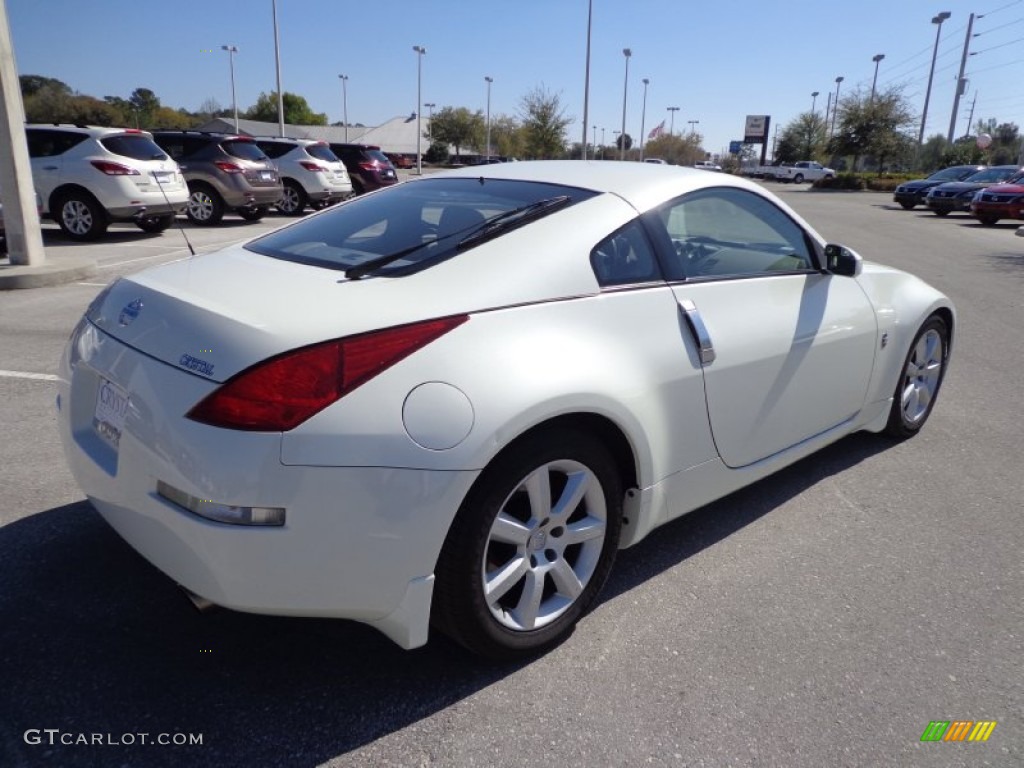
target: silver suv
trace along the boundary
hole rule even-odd
[[[32,125],[25,126],[34,186],[42,201],[43,212],[54,218],[68,237],[82,241],[98,239],[113,221],[132,221],[145,232],[161,232],[171,225],[176,214],[185,208],[188,192],[178,165],[154,143],[152,134],[138,130],[58,124]]]
[[[193,223],[199,225],[218,224],[227,210],[232,210],[248,221],[257,221],[281,198],[283,189],[276,167],[251,138],[240,135],[177,130],[179,131],[153,131],[154,140],[180,165],[188,186],[188,203],[186,214]]]
[[[280,211],[288,215],[300,215],[308,204],[317,207],[325,207],[352,195],[353,186],[344,164],[333,152],[326,142],[306,139],[276,138],[257,138],[257,144],[277,165],[283,184],[283,194],[277,206]]]

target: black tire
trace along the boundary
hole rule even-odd
[[[801,183],[805,180],[803,175],[798,173],[792,179],[793,183]]]
[[[54,217],[65,235],[73,240],[84,242],[98,240],[106,231],[110,223],[106,212],[96,199],[88,192],[75,190],[61,193],[53,208]]]
[[[186,209],[186,215],[193,224],[200,226],[208,226],[217,224],[222,220],[225,210],[224,202],[218,193],[210,187],[204,184],[197,184],[189,188],[190,194]]]
[[[913,209],[914,208],[916,204],[912,202],[908,202],[904,201],[899,203],[904,209],[909,210]]]
[[[308,204],[308,197],[304,189],[296,182],[288,178],[284,183],[284,189],[282,197],[277,203],[277,207],[283,214],[291,216],[300,216]]]
[[[144,232],[153,234],[160,233],[168,229],[174,222],[174,214],[167,214],[165,215],[151,216],[138,219],[135,220],[136,226]]]
[[[899,439],[905,439],[916,435],[928,419],[936,401],[947,367],[949,355],[949,327],[941,317],[933,315],[924,323],[916,334],[905,358],[894,393],[892,406],[885,431],[890,436]],[[921,403],[921,394],[927,394],[927,402]]]
[[[608,576],[617,551],[621,529],[623,490],[619,472],[608,450],[591,436],[575,431],[546,431],[527,436],[500,454],[482,473],[459,509],[437,562],[432,619],[434,626],[476,654],[494,659],[514,659],[539,653],[564,640],[592,604]],[[522,570],[489,606],[484,590],[485,573],[505,570],[518,561]],[[536,515],[524,486],[528,479],[547,476],[553,500]],[[492,528],[500,513],[527,534],[519,544],[491,539]],[[579,526],[584,518],[604,532],[579,543],[566,543],[569,524]],[[564,500],[569,475],[583,480],[580,501],[571,509],[558,510],[557,501]],[[533,606],[534,620],[530,622],[529,585],[540,585],[541,595]],[[567,566],[575,581],[557,582]],[[580,591],[574,596],[560,592],[566,583]],[[516,614],[526,604],[525,613]]]
[[[361,181],[354,177],[350,177],[351,179],[353,196],[357,196],[362,194],[366,191]]]
[[[252,208],[239,209],[238,213],[243,220],[251,222],[259,221],[265,216],[269,209],[263,205],[258,207]]]
[[[998,222],[1000,217],[992,214],[977,214],[977,217],[980,223],[987,226],[993,226]]]
[[[932,209],[934,214],[940,217],[944,217],[949,215],[950,211],[943,209]]]

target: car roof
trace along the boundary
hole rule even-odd
[[[469,167],[447,171],[423,178],[445,177],[450,178],[465,177],[533,181],[569,186],[618,195],[642,212],[657,206],[666,200],[687,192],[711,186],[727,186],[743,188],[763,194],[763,188],[751,181],[726,174],[710,174],[696,168],[635,162],[562,160],[544,160]]]

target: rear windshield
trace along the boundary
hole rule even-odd
[[[387,156],[379,149],[371,149],[365,151],[365,154],[369,159],[387,167],[391,167],[391,163]]]
[[[268,158],[260,148],[252,141],[240,140],[226,140],[221,143],[221,147],[231,156],[241,159],[253,161],[266,161]]]
[[[546,183],[473,178],[441,179],[434,178],[398,185],[372,195],[361,197],[246,244],[248,250],[275,258],[340,270],[348,270],[380,258],[402,253],[402,257],[375,270],[372,274],[397,276],[422,269],[451,257],[468,246],[463,240],[488,222],[505,214],[501,222],[501,231],[527,224],[534,216],[519,217],[511,212],[536,204],[531,210],[542,216],[594,196],[596,192]]]
[[[334,153],[327,145],[316,144],[307,146],[306,151],[315,158],[327,162],[340,162],[339,158]]]
[[[166,160],[170,158],[150,137],[139,134],[124,134],[111,136],[100,139],[100,144],[109,151],[115,154],[137,160]]]

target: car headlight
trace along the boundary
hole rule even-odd
[[[897,193],[902,193],[906,191],[903,186],[898,186],[895,191]]]

